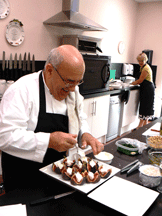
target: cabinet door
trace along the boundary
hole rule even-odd
[[[84,111],[87,115],[87,121],[89,125],[91,133],[95,138],[99,138],[107,134],[108,116],[109,110],[109,106],[110,96],[109,95],[103,96],[87,99],[84,100]]]
[[[94,106],[93,108],[94,100],[95,99],[91,98],[89,99],[84,99],[84,109],[83,109],[87,116],[87,121],[90,129],[91,135],[92,133],[92,122],[93,114]]]
[[[122,127],[123,127],[130,124],[135,121],[136,121],[136,120],[138,116],[138,112],[139,96],[139,90],[131,90],[130,93],[130,95],[128,103],[123,105],[123,116]]]
[[[108,95],[104,96],[94,98],[94,112],[92,126],[92,133],[95,138],[98,138],[103,136],[107,134],[108,118],[109,108],[110,96]]]

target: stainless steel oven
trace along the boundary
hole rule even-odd
[[[109,56],[96,55],[82,54],[85,62],[85,67],[84,82],[83,84],[79,86],[81,94],[85,94],[101,92],[106,91],[108,90],[108,86],[110,74],[110,69],[111,57]]]

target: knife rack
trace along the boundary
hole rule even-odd
[[[24,64],[24,69],[26,70],[23,70],[23,67],[19,68],[19,64],[18,61],[16,65],[14,64],[14,60],[12,60],[12,67],[9,68],[7,64],[8,64],[9,60],[5,60],[5,68],[6,69],[2,68],[2,61],[0,61],[0,79],[5,79],[6,81],[10,80],[14,80],[15,81],[19,79],[21,77],[31,73],[36,72],[43,69],[45,64],[45,61],[30,61],[30,70],[27,70],[27,61],[25,62],[23,62],[23,59],[22,61],[22,65]],[[34,64],[35,69],[33,72],[32,68],[32,64]],[[28,61],[28,66],[29,66],[29,62]]]

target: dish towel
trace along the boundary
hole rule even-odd
[[[67,107],[67,114],[69,118],[69,133],[73,134],[77,134],[77,136],[81,127],[81,123],[79,114],[83,107],[82,108],[83,104],[83,99],[84,99],[82,95],[81,96],[78,89],[78,85],[77,87],[76,85],[75,92],[70,92],[66,99]]]

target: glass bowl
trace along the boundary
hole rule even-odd
[[[151,164],[155,164],[159,166],[160,166],[162,159],[162,150],[150,149],[148,152],[148,156],[151,163]]]
[[[146,140],[147,146],[153,149],[157,149],[162,150],[162,136],[159,135],[155,136],[149,136],[149,134],[146,138]]]

